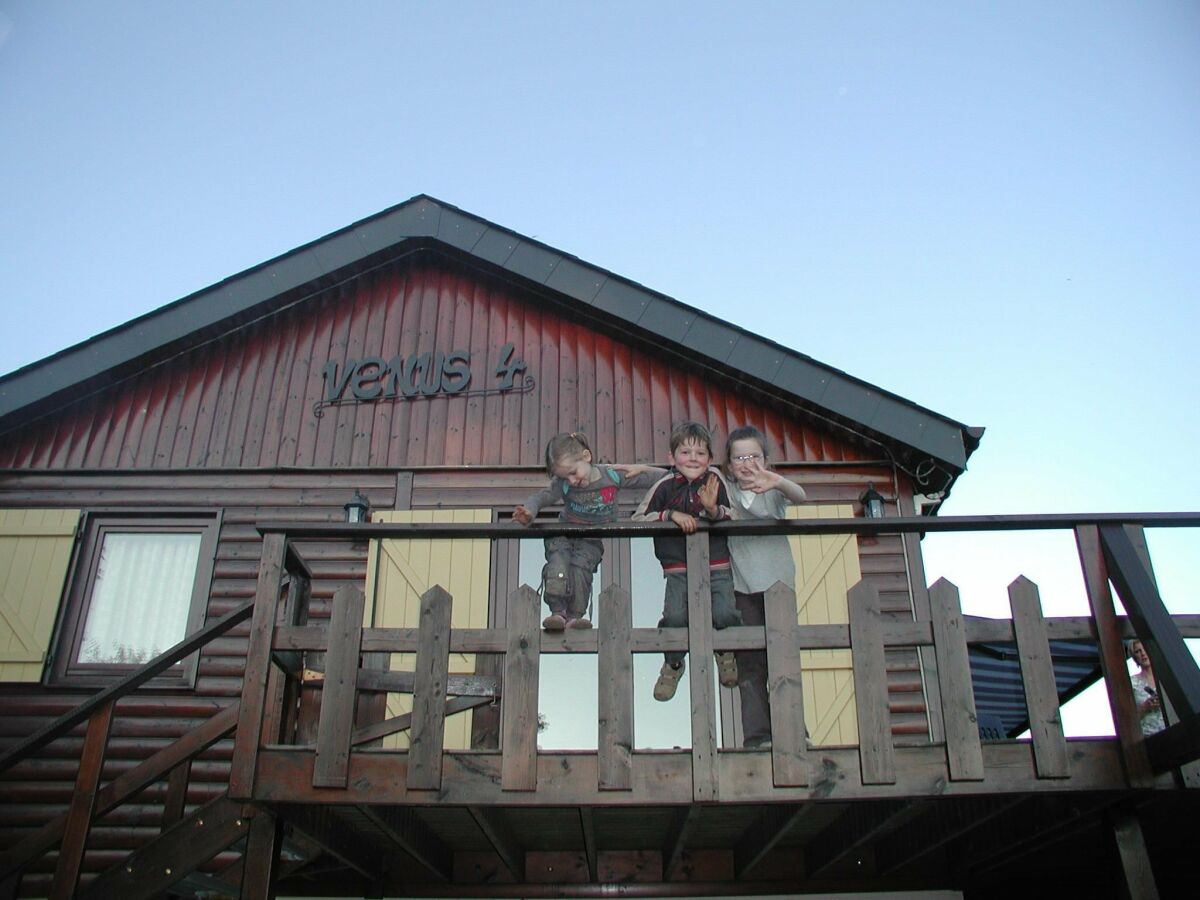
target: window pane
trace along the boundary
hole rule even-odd
[[[539,694],[539,723],[538,746],[544,750],[575,749],[596,749],[598,728],[597,657],[593,654],[544,654],[540,661]],[[520,544],[518,582],[536,589],[540,588],[545,558],[544,542],[540,540],[522,540]],[[602,580],[603,562],[594,577],[590,619],[598,626],[600,611],[597,600]],[[539,608],[539,620],[550,613],[543,600]]]
[[[634,717],[635,729],[634,744],[637,749],[691,747],[690,686],[688,675],[682,677],[673,700],[662,702],[653,699],[653,688],[663,664],[663,655],[659,653],[634,655]],[[665,583],[661,565],[654,555],[652,538],[630,539],[633,615],[633,626],[639,628],[657,628],[662,612]]]
[[[685,748],[691,746],[691,713],[690,680],[686,673],[679,683],[675,695],[670,701],[662,702],[653,699],[653,689],[664,661],[661,653],[634,655],[634,715],[635,727],[634,744],[636,749]],[[665,584],[661,565],[654,554],[652,538],[630,539],[633,612],[633,626],[639,628],[657,628],[662,612]],[[713,697],[722,697],[713,665]],[[724,736],[719,721],[719,709],[714,713],[718,718],[718,746],[724,746]]]
[[[173,534],[120,533],[110,532],[105,535],[78,657],[80,663],[138,664],[149,660],[176,643],[185,636],[202,535],[194,533]]]

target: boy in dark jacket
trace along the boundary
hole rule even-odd
[[[695,422],[684,422],[673,429],[670,441],[672,469],[649,489],[633,515],[636,521],[673,521],[684,534],[695,533],[699,518],[717,521],[730,518],[729,502],[724,482],[717,469],[710,467],[712,459],[711,434],[707,428]],[[684,537],[656,536],[654,540],[655,555],[662,565],[666,582],[663,613],[658,627],[682,627],[688,624],[686,541]],[[729,554],[725,536],[710,535],[710,577],[713,626],[718,629],[742,623],[735,604]],[[665,661],[653,691],[656,700],[665,701],[671,699],[684,672],[684,652],[665,652]],[[737,673],[734,653],[716,653],[719,681],[724,686],[737,686]]]

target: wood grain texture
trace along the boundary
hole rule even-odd
[[[879,597],[875,586],[866,581],[861,581],[851,589],[848,597],[849,607],[851,643],[854,654],[854,677],[859,733],[859,752],[862,770],[862,779],[865,784],[888,784],[896,781],[894,752],[889,722],[887,680],[879,615]]]
[[[600,593],[600,605],[604,612],[598,635],[598,726],[599,786],[602,790],[629,790],[631,786],[631,755],[633,743],[633,659],[631,650],[632,610],[630,595],[625,589],[615,584],[607,587]]]
[[[1037,585],[1020,575],[1008,588],[1011,609],[1037,769],[1041,778],[1069,778],[1070,771],[1052,660],[1043,619]]]
[[[436,584],[422,595],[420,609],[420,634],[416,663],[410,745],[408,778],[410,789],[437,790],[440,786],[442,769],[441,762],[449,664],[449,641],[453,598]]]
[[[510,595],[508,619],[508,644],[505,666],[501,729],[503,761],[502,783],[504,791],[534,791],[537,787],[537,706],[539,675],[539,600],[536,592],[525,585]]]
[[[938,682],[950,777],[956,780],[978,780],[984,777],[977,713],[970,670],[966,637],[966,628],[957,587],[941,577],[929,590],[929,598],[934,645],[938,671],[947,673],[948,677]]]

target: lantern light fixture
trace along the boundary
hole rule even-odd
[[[869,482],[866,491],[861,495],[860,500],[862,504],[865,516],[869,518],[884,518],[884,498],[875,488],[873,482]]]
[[[367,521],[369,509],[369,500],[357,489],[354,495],[350,501],[344,505],[346,522],[350,524],[360,524]]]

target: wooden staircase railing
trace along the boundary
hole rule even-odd
[[[93,822],[180,766],[190,765],[191,760],[233,731],[237,723],[238,705],[232,705],[101,788],[100,783],[109,731],[117,703],[147,682],[249,618],[254,604],[247,603],[175,645],[110,687],[93,696],[0,755],[0,771],[5,771],[86,721],[87,727],[76,782],[69,810],[0,855],[0,882],[15,886],[24,867],[55,846],[60,846],[51,897],[64,898],[76,895],[87,841]]]
[[[162,818],[164,833],[111,870],[100,875],[87,889],[86,895],[111,896],[118,887],[121,897],[153,896],[250,833],[250,823],[257,815],[259,830],[268,829],[275,840],[274,817],[220,797],[185,819],[183,815],[188,775],[193,760],[236,730],[242,710],[237,701],[107,784],[100,786],[109,732],[118,703],[157,676],[253,616],[255,604],[249,601],[208,625],[0,754],[0,772],[11,768],[86,721],[87,725],[78,771],[69,809],[0,855],[0,895],[15,896],[24,868],[57,846],[59,850],[50,897],[63,898],[79,895],[86,846],[93,823],[166,776],[171,780]],[[312,575],[295,553],[288,555],[275,590],[286,590],[286,601],[277,607],[284,623],[295,624],[303,614]]]

